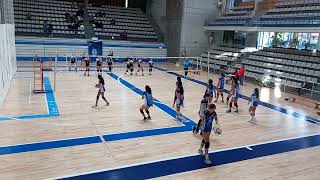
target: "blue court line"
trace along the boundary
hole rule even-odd
[[[270,109],[277,111],[282,113],[299,119],[304,120],[313,124],[318,125],[320,126],[320,120],[314,118],[309,116],[306,116],[298,112],[293,112],[284,108],[274,105],[265,102],[259,101],[259,104]],[[202,81],[197,80],[189,77],[186,77],[177,73],[173,72],[167,72],[167,70],[159,67],[154,67],[157,69],[168,73],[172,75],[178,76],[182,78],[199,84],[205,86],[209,85],[208,84]],[[247,96],[240,94],[240,98],[245,99],[243,100],[248,100],[251,99]],[[224,89],[224,93],[228,93],[228,90]]]
[[[80,180],[103,179],[110,179],[125,180],[129,179],[134,180],[147,179],[160,177],[174,174],[203,169],[209,167],[202,161],[204,160],[203,156],[197,155],[193,155],[184,157],[154,162],[115,169],[108,170],[86,174],[72,176],[61,178],[62,179],[75,179]],[[257,158],[262,157],[304,149],[313,147],[320,146],[320,135],[314,135],[310,136],[280,141],[276,141],[268,143],[250,146],[251,150],[245,147],[234,148],[226,150],[217,151],[209,154],[210,157],[213,161],[213,166],[218,166],[237,162]]]
[[[60,116],[59,111],[57,106],[52,88],[48,77],[44,77],[44,85],[46,102],[47,110],[48,114],[40,114],[26,115],[22,115],[11,117],[0,117],[0,121],[9,120],[22,120],[38,118],[55,117]]]
[[[93,137],[88,137],[71,139],[43,142],[28,144],[15,145],[11,146],[6,146],[0,147],[0,155],[13,154],[19,153],[36,151],[43,150],[59,148],[66,147],[76,146],[89,144],[100,143],[102,142],[98,135]]]
[[[130,132],[122,133],[115,134],[105,135],[102,137],[107,141],[114,141],[128,139],[144,137],[152,136],[169,134],[189,131],[193,130],[188,126],[183,126],[179,127],[173,127],[156,129],[146,130]]]

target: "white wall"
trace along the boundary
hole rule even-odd
[[[150,2],[150,9],[147,9],[147,13],[150,14],[157,23],[159,26],[164,37],[168,37],[166,36],[167,28],[166,10],[166,0],[151,0],[147,1]]]
[[[209,39],[209,33],[205,32],[203,28],[206,22],[216,18],[219,15],[220,11],[217,7],[217,0],[184,0],[184,8],[182,24],[181,41],[180,47],[181,51],[185,48],[187,52],[187,56],[199,56],[202,52],[208,48],[209,44],[208,45]]]
[[[16,55],[15,42],[14,25],[10,24],[0,24],[0,105],[1,105],[5,98],[7,93],[10,86],[11,79],[12,79],[16,71]]]

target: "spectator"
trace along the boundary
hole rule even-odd
[[[243,85],[245,73],[245,70],[244,65],[241,65],[241,68],[239,70],[239,74],[240,84]]]
[[[127,40],[128,36],[128,32],[126,30],[124,31],[120,34],[121,39],[123,40]]]
[[[81,31],[85,30],[84,29],[84,25],[82,24],[80,24],[79,29]]]
[[[31,13],[28,13],[26,16],[26,20],[31,20],[32,16],[31,17]]]
[[[48,21],[46,19],[43,23],[43,28],[44,32],[48,32]]]
[[[114,18],[113,17],[110,23],[110,25],[116,25],[116,22]]]
[[[48,32],[51,33],[53,32],[53,25],[51,21],[48,25]]]

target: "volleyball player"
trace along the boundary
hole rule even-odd
[[[84,58],[85,70],[84,75],[85,77],[87,72],[88,72],[88,76],[89,76],[90,68],[90,59],[86,57]]]
[[[199,112],[198,113],[200,118],[197,124],[197,126],[192,128],[193,129],[193,133],[196,134],[199,132],[200,127],[202,123],[202,119],[201,118],[204,114],[204,113],[207,109],[208,108],[209,100],[210,97],[206,94],[205,94],[204,98],[201,100]]]
[[[138,69],[136,73],[137,76],[137,73],[141,71],[142,72],[142,76],[144,76],[144,72],[143,74],[144,70],[142,64],[142,60],[143,59],[139,58],[138,63]]]
[[[208,108],[201,117],[202,120],[201,135],[203,138],[200,147],[198,151],[200,155],[205,155],[205,160],[203,161],[207,164],[211,164],[212,163],[210,160],[208,153],[210,145],[210,135],[212,130],[213,124],[214,119],[215,121],[216,122],[214,123],[219,124],[217,115],[215,111],[216,107],[214,104],[210,104],[208,107]],[[203,149],[203,147],[205,151],[203,154]]]
[[[236,108],[235,112],[239,112],[238,105],[238,103],[237,103],[240,96],[240,85],[238,81],[238,78],[232,78],[234,84],[234,88],[232,89],[230,94],[231,96],[231,100],[229,104],[229,110],[225,111],[228,113],[232,112],[231,111],[232,105],[233,103]]]
[[[70,64],[68,72],[69,71],[70,71],[72,67],[74,67],[76,72],[77,72],[77,68],[76,59],[73,55],[70,59]]]
[[[96,99],[96,103],[95,106],[92,107],[97,107],[100,95],[101,97],[102,95],[102,99],[106,102],[106,106],[109,106],[109,102],[106,99],[104,95],[105,91],[106,93],[105,82],[102,76],[102,75],[99,74],[98,76],[99,82],[96,86],[98,88],[99,88]]]
[[[185,73],[185,77],[187,77],[189,69],[190,63],[188,58],[185,58],[183,62],[184,70]]]
[[[178,122],[179,116],[181,116],[181,112],[180,111],[184,104],[184,89],[182,84],[181,77],[177,77],[176,87],[174,100],[173,104],[173,108],[176,104],[176,119]]]
[[[225,81],[224,80],[225,75],[222,73],[221,73],[218,79],[217,88],[217,93],[216,100],[213,102],[217,102],[218,98],[219,100],[219,95],[221,95],[221,99],[223,99],[220,101],[224,103],[224,99],[223,95],[224,85]]]
[[[113,65],[112,57],[108,57],[107,62],[110,73],[112,70],[112,63]]]
[[[126,70],[125,75],[129,72],[130,68],[130,59],[128,57],[128,60],[126,64]]]
[[[257,107],[259,102],[259,89],[257,88],[255,88],[253,94],[252,94],[250,99],[248,103],[249,105],[250,103],[249,112],[251,116],[251,120],[250,118],[249,122],[254,124],[256,122],[255,113]]]
[[[149,109],[152,105],[153,107],[153,101],[152,92],[151,88],[147,85],[145,88],[145,92],[143,93],[142,98],[143,99],[145,100],[145,103],[141,106],[140,111],[143,116],[144,120],[149,120],[151,119]],[[145,116],[144,111],[147,113],[148,117]]]
[[[216,98],[216,92],[215,88],[213,84],[213,80],[211,79],[209,79],[207,88],[205,92],[205,96],[208,96],[209,98],[209,103],[212,103],[213,97],[214,95]]]
[[[110,51],[108,55],[108,56],[107,62],[108,66],[110,73],[112,70],[113,58],[112,60],[113,56],[113,51]]]
[[[129,62],[130,72],[131,75],[133,75],[134,67],[134,61],[132,58]]]
[[[151,75],[153,70],[153,63],[152,59],[150,59],[149,64],[149,75]]]
[[[102,70],[102,58],[98,57],[97,59],[96,57],[96,64],[97,72],[99,73],[100,72],[101,74]]]
[[[226,99],[226,107],[228,107],[230,98],[231,98],[234,93],[235,85],[236,77],[234,76],[229,76],[231,77],[229,82],[231,82],[230,87],[231,87],[228,93],[228,95]]]

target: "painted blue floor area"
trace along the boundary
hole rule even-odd
[[[0,115],[0,121],[7,120],[22,120],[39,118],[54,117],[60,116],[58,108],[56,103],[55,98],[51,85],[50,81],[48,77],[44,77],[44,85],[45,95],[47,110],[48,114],[39,114],[27,115],[23,115],[11,117],[1,117]]]
[[[122,168],[91,173],[89,174],[77,175],[72,177],[60,178],[63,179],[75,179],[80,180],[103,179],[132,180],[136,180],[154,178],[201,169],[209,167],[202,161],[204,160],[203,156],[197,155],[194,155],[185,157],[167,160],[132,166]],[[304,149],[313,147],[320,146],[320,135],[314,135],[305,137],[281,141],[277,141],[264,144],[250,146],[251,150],[245,147],[236,148],[232,149],[219,151],[210,153],[210,159],[213,160],[213,166],[217,166],[262,157]]]
[[[320,120],[314,118],[309,116],[307,116],[298,112],[294,112],[284,108],[268,103],[260,101],[259,104],[270,109],[280,112],[285,114],[299,119],[304,120],[313,124],[315,124],[320,126]],[[175,76],[178,76],[182,78],[193,82],[201,85],[205,86],[209,85],[207,83],[199,80],[184,76],[174,72],[171,72],[163,68],[158,67],[154,67],[159,70]],[[240,98],[241,98],[245,100],[249,100],[249,97],[244,95],[240,94]],[[226,89],[223,90],[225,91],[223,92],[228,93],[228,90]]]

